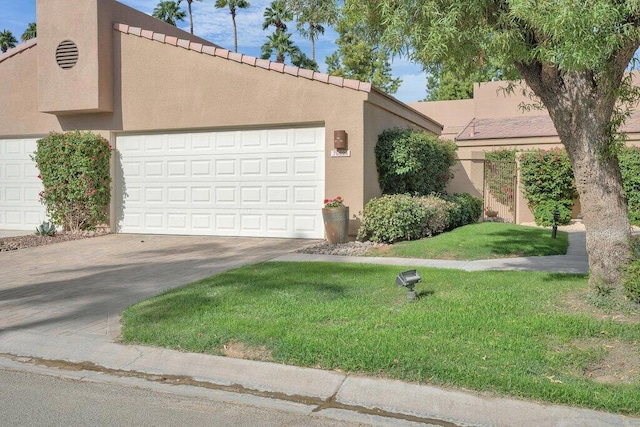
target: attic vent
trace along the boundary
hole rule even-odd
[[[77,63],[79,55],[77,46],[73,41],[67,40],[63,40],[58,46],[56,50],[56,61],[59,66],[63,69],[69,69],[73,67]]]

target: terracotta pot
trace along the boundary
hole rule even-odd
[[[349,222],[349,208],[345,206],[341,207],[323,208],[322,212],[325,229],[326,238],[328,242],[332,244],[345,243],[348,241]]]

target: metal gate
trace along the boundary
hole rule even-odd
[[[484,189],[483,193],[484,203],[484,213],[483,217],[485,221],[497,221],[502,222],[515,223],[516,213],[517,177],[517,166],[515,161],[509,160],[485,160],[484,167]]]

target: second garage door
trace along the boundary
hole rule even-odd
[[[117,137],[118,160],[116,178],[116,204],[120,232],[127,233],[175,234],[304,238],[323,238],[321,210],[324,194],[324,127],[213,132],[121,135]]]

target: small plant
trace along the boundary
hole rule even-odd
[[[45,221],[42,224],[36,227],[36,234],[44,237],[51,236],[55,235],[56,231],[55,225],[49,222]]]
[[[340,196],[335,197],[337,198],[331,199],[324,199],[324,202],[325,208],[329,208],[344,207],[344,201],[342,197]]]

